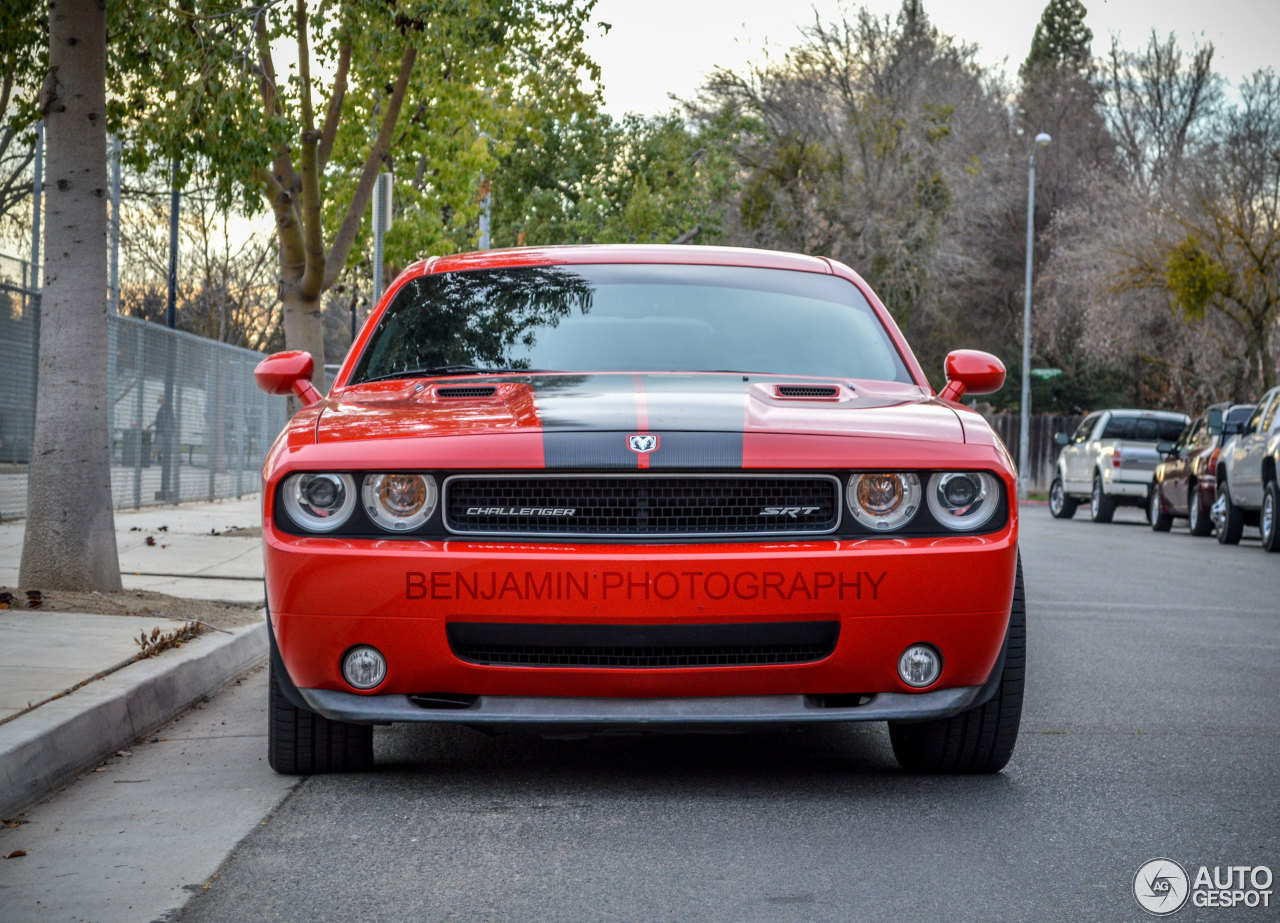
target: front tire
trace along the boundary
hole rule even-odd
[[[1020,725],[1025,675],[1026,628],[1025,621],[1025,601],[1020,558],[1018,563],[1003,666],[999,683],[991,699],[950,718],[921,722],[889,722],[890,738],[894,753],[902,768],[910,772],[935,773],[995,773],[1005,767],[1012,754]]]
[[[1056,477],[1052,483],[1049,492],[1049,507],[1051,514],[1054,518],[1069,519],[1073,517],[1078,507],[1079,501],[1067,495],[1061,477]]]
[[[1269,552],[1280,552],[1280,482],[1273,480],[1267,483],[1260,515],[1260,529],[1263,548]]]
[[[1213,524],[1208,511],[1203,504],[1198,486],[1194,485],[1190,488],[1188,499],[1189,528],[1192,535],[1201,537],[1210,535],[1213,530]]]
[[[314,774],[332,772],[356,772],[371,769],[373,764],[372,726],[333,721],[311,711],[294,706],[285,695],[280,685],[275,664],[271,662],[269,669],[268,761],[273,770],[282,774]]]
[[[1154,532],[1170,532],[1173,522],[1173,514],[1165,513],[1162,508],[1161,495],[1158,483],[1153,481],[1150,488],[1148,504],[1148,518]]]
[[[1229,490],[1227,484],[1220,480],[1217,487],[1217,496],[1214,507],[1220,509],[1220,520],[1217,536],[1219,543],[1233,545],[1238,544],[1242,536],[1244,524],[1243,512],[1232,503]]]
[[[1114,499],[1105,494],[1100,476],[1095,474],[1091,493],[1090,512],[1092,521],[1096,523],[1111,523],[1116,507]]]

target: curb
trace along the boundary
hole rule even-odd
[[[235,630],[231,635],[205,635],[175,651],[129,665],[66,696],[43,705],[28,714],[0,726],[0,817],[5,816],[175,717],[205,695],[267,657],[268,646],[265,622]]]

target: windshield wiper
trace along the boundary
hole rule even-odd
[[[357,384],[376,382],[385,380],[477,374],[541,372],[545,370],[502,367],[486,368],[463,364],[454,364],[394,372],[362,379]]]

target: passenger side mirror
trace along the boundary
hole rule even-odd
[[[1223,433],[1224,436],[1228,436],[1240,434],[1244,429],[1243,424],[1237,421],[1231,421],[1224,424]]]
[[[1068,433],[1059,432],[1054,434],[1054,441],[1057,446],[1067,446],[1070,442],[1070,437]]]
[[[975,394],[985,394],[997,391],[1003,386],[1007,373],[1002,362],[992,354],[976,350],[961,349],[952,351],[946,356],[944,367],[947,383],[939,396],[943,400],[958,401],[967,392]]]
[[[1217,436],[1223,432],[1223,412],[1219,409],[1210,409],[1208,412],[1208,428],[1210,435]]]
[[[1166,456],[1174,454],[1176,446],[1171,442],[1158,442],[1156,446],[1157,452],[1164,456]]]

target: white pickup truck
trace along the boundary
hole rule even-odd
[[[1147,506],[1152,473],[1162,457],[1156,447],[1159,442],[1175,442],[1190,418],[1184,413],[1130,409],[1109,409],[1089,414],[1072,435],[1057,433],[1055,439],[1061,447],[1049,498],[1050,512],[1056,518],[1071,518],[1083,500],[1089,500],[1091,519],[1096,522],[1111,522],[1117,505]]]

